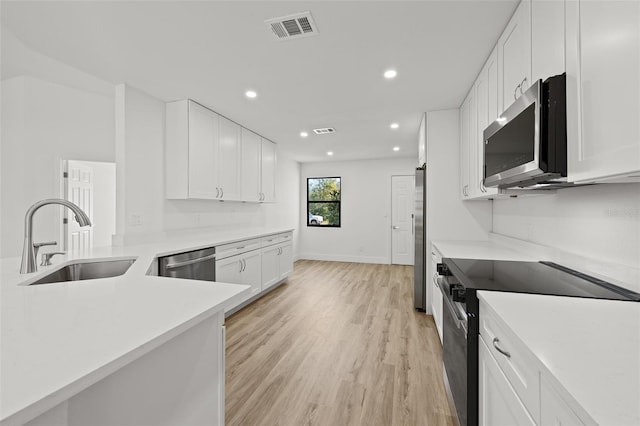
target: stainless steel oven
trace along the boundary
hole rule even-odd
[[[159,258],[159,275],[167,277],[182,278],[209,281],[215,281],[215,247],[176,254]]]
[[[464,289],[447,270],[445,266],[441,264],[438,269],[442,275],[438,279],[438,284],[443,296],[443,357],[445,386],[455,408],[459,424],[463,426],[470,425],[476,425],[478,421],[477,414],[477,349],[478,334],[477,309],[478,303],[474,292],[469,292]],[[473,306],[477,307],[474,313]],[[467,307],[467,301],[471,308]]]

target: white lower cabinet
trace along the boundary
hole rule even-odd
[[[252,287],[249,293],[241,299],[236,300],[225,308],[225,313],[232,311],[247,301],[257,297],[265,290],[286,279],[293,270],[292,232],[280,233],[260,238],[255,238],[222,245],[216,247],[216,281],[227,283],[248,285]]]
[[[535,421],[531,417],[520,399],[487,347],[483,339],[479,339],[479,411],[479,425],[495,426],[504,425],[536,425]]]
[[[261,252],[259,249],[248,252],[216,261],[216,281],[237,284],[250,285],[252,290],[239,302],[241,303],[253,297],[261,292]],[[226,310],[230,310],[234,306],[229,306]]]
[[[586,424],[580,420],[580,419],[564,400],[552,387],[547,381],[546,379],[542,378],[541,383],[541,424],[544,425],[565,426],[582,425]]]
[[[287,277],[293,270],[292,242],[286,242],[275,245],[266,247],[262,249],[262,289],[264,290],[274,285]]]
[[[512,330],[484,300],[480,300],[480,337],[478,345],[479,387],[479,425],[572,425],[595,424],[583,408],[568,396],[563,396],[552,383],[555,383],[554,376],[546,370],[541,360],[526,345],[521,342]]]
[[[280,246],[279,271],[279,277],[281,280],[287,277],[293,270],[293,260],[292,243],[285,243]]]
[[[431,244],[431,267],[430,271],[432,274],[430,282],[431,287],[431,309],[434,320],[440,341],[443,342],[443,299],[442,294],[437,282],[438,278],[437,268],[437,264],[442,262],[442,257],[438,250]]]

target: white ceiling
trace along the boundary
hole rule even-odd
[[[451,1],[256,1],[199,1],[45,2],[1,1],[2,24],[28,47],[112,83],[126,83],[165,101],[191,98],[278,143],[281,150],[300,162],[328,160],[327,151],[335,151],[331,160],[380,158],[417,156],[417,132],[421,115],[425,111],[458,107],[517,4],[517,0],[497,0]],[[313,14],[319,36],[276,42],[264,20],[307,10]],[[311,128],[336,127],[335,135],[314,135]],[[385,80],[382,75],[387,68],[395,68],[399,75],[393,80]],[[243,95],[248,88],[257,91],[258,97],[251,101]],[[303,140],[298,134],[305,129],[310,136]],[[391,122],[399,123],[400,129],[390,131]],[[393,152],[392,146],[399,146],[401,151]]]

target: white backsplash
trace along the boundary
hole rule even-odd
[[[493,201],[493,232],[499,234],[555,248],[586,257],[640,269],[640,184],[603,184],[558,190],[555,194],[526,198],[499,200]]]

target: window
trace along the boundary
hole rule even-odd
[[[308,217],[307,226],[336,227],[340,227],[341,203],[341,177],[327,177],[323,178],[307,178],[307,205]]]

